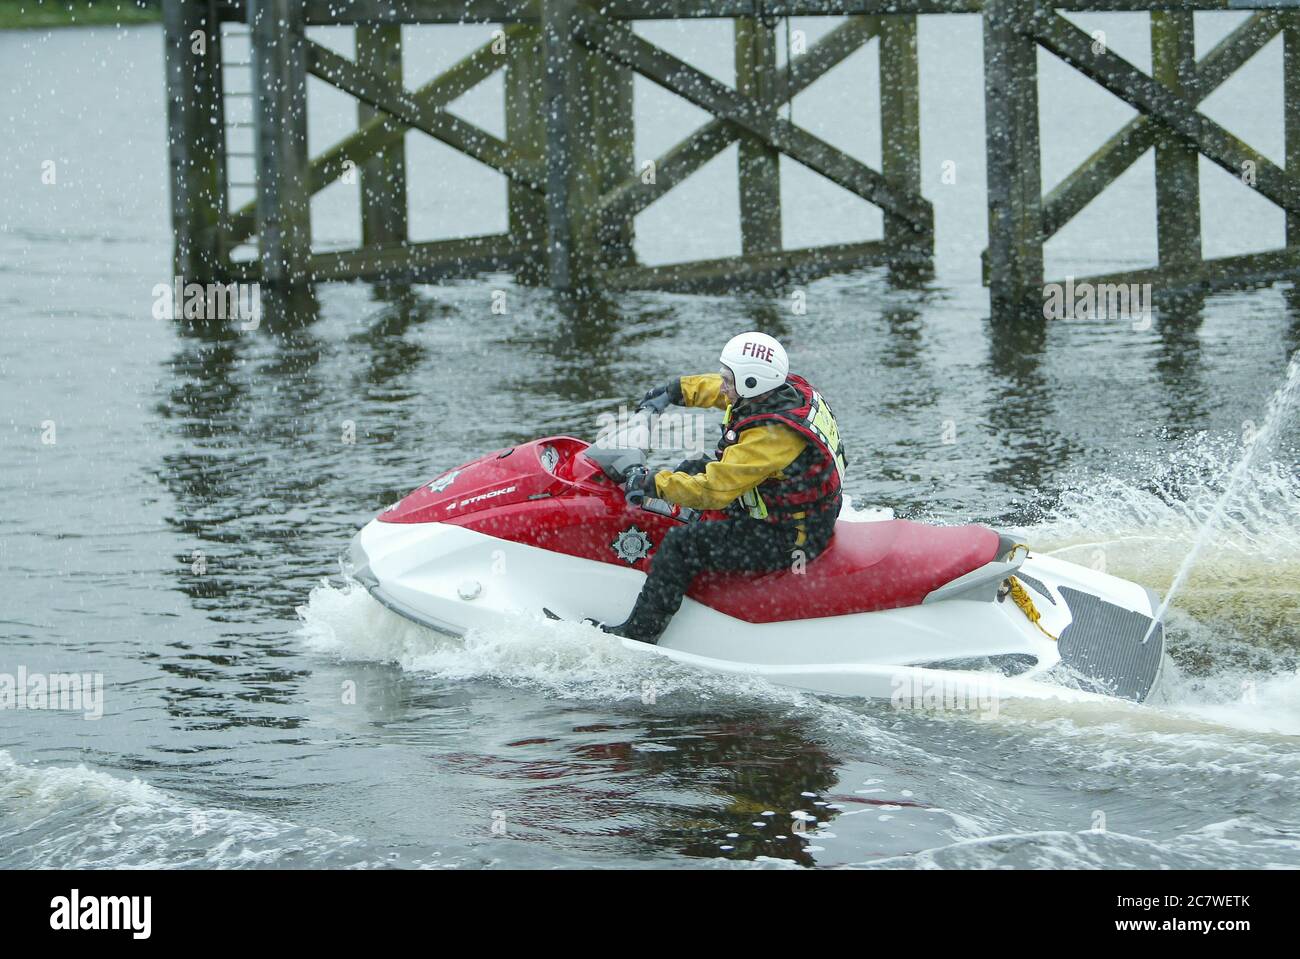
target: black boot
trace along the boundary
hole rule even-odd
[[[657,644],[660,633],[651,635],[636,633],[629,629],[631,617],[620,624],[610,625],[591,618],[584,618],[584,623],[595,627],[608,634],[631,639],[653,645]]]
[[[638,597],[631,613],[624,622],[614,625],[603,623],[590,618],[583,621],[600,628],[605,633],[655,645],[666,628],[671,618],[671,613],[665,615],[652,607],[642,592]]]
[[[599,624],[602,631],[612,635],[628,638],[656,646],[663,629],[653,633],[645,633],[638,631],[632,617],[622,623],[615,625]]]

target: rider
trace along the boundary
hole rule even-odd
[[[642,465],[632,468],[625,481],[625,492],[631,502],[651,495],[696,510],[723,510],[724,519],[676,526],[668,531],[654,556],[648,577],[628,618],[622,624],[600,626],[607,632],[655,644],[678,609],[696,574],[705,571],[771,572],[817,557],[829,544],[841,503],[841,486],[846,460],[837,425],[826,401],[804,378],[790,374],[787,354],[777,339],[759,332],[746,332],[731,339],[720,353],[721,373],[683,376],[646,394],[638,408],[660,414],[670,405],[726,409],[716,458],[700,458],[654,474]]]

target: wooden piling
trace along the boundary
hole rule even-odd
[[[264,283],[289,289],[308,283],[311,240],[309,166],[307,148],[306,49],[303,31],[303,0],[248,0],[256,110],[255,146],[257,169],[257,212],[261,278]]]
[[[1042,301],[1043,263],[1043,238],[1036,59],[1038,46],[1028,30],[1034,10],[1033,0],[987,0],[983,11],[989,228],[988,278],[994,319],[1016,316]]]
[[[919,195],[921,191],[921,152],[919,74],[916,17],[899,15],[881,17],[879,65],[882,148],[882,175],[899,188]],[[884,211],[884,237],[887,247],[901,254],[929,251],[929,245],[906,220]],[[915,271],[915,257],[900,256],[891,262],[891,273],[901,276]]]
[[[407,182],[404,140],[399,138],[386,145],[361,164],[359,174],[362,244],[367,245],[401,244],[408,240]],[[356,62],[395,83],[402,83],[401,25],[360,25],[355,28]],[[368,103],[357,100],[357,120],[359,129],[384,114]]]
[[[546,151],[547,275],[549,285],[558,292],[570,293],[579,281],[575,259],[575,231],[572,216],[577,147],[574,141],[574,118],[571,110],[576,91],[575,35],[575,0],[548,0],[542,5],[543,90]]]
[[[782,246],[782,228],[779,169],[779,152],[752,135],[741,135],[738,146],[738,168],[741,247],[745,255],[778,252]],[[734,57],[737,91],[744,95],[765,100],[772,97],[777,83],[777,51],[775,26],[751,17],[739,17],[734,20]]]
[[[191,281],[207,282],[224,278],[227,254],[220,227],[226,208],[226,167],[221,70],[221,30],[214,0],[164,4],[165,51],[174,274]]]
[[[576,52],[583,75],[583,109],[579,125],[583,169],[579,173],[580,193],[575,197],[578,207],[575,216],[581,216],[580,241],[584,256],[596,270],[629,266],[634,262],[633,243],[635,226],[630,212],[600,206],[601,197],[634,174],[636,167],[634,151],[633,70],[578,46]]]
[[[543,44],[541,30],[535,26],[520,26],[513,33],[502,38],[505,43],[505,105],[506,139],[512,148],[540,166],[546,146],[545,99],[543,92]],[[508,196],[509,235],[517,246],[543,250],[547,234],[547,206],[543,195],[516,181],[510,181],[507,186]],[[542,256],[528,256],[515,274],[517,280],[527,285],[541,285],[547,281],[547,265]]]
[[[1199,154],[1197,148],[1162,127],[1158,133],[1155,145],[1155,174],[1158,256],[1161,268],[1180,269],[1198,264],[1202,258],[1199,180]],[[1150,18],[1153,77],[1181,96],[1192,95],[1196,71],[1193,18],[1192,11],[1151,11]]]
[[[579,45],[576,40],[576,4],[571,0],[555,0],[543,6],[542,28],[547,234],[550,285],[563,292],[586,289],[597,271],[632,264],[632,214],[600,207],[601,196],[625,180],[634,170],[632,96],[632,70]]]

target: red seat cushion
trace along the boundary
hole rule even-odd
[[[688,595],[695,600],[740,620],[759,623],[834,616],[917,605],[934,589],[995,559],[999,540],[996,532],[977,525],[941,527],[904,520],[873,522],[839,522],[829,547],[799,573],[792,569],[768,574],[705,573],[697,577]]]

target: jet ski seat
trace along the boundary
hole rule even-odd
[[[740,573],[706,573],[697,577],[688,595],[693,599],[744,622],[759,623],[827,617],[919,605],[926,595],[944,584],[998,558],[1000,535],[986,527],[974,525],[936,527],[910,521],[848,522],[840,520],[826,550],[814,560],[801,564],[795,555],[790,569],[764,574]]]

